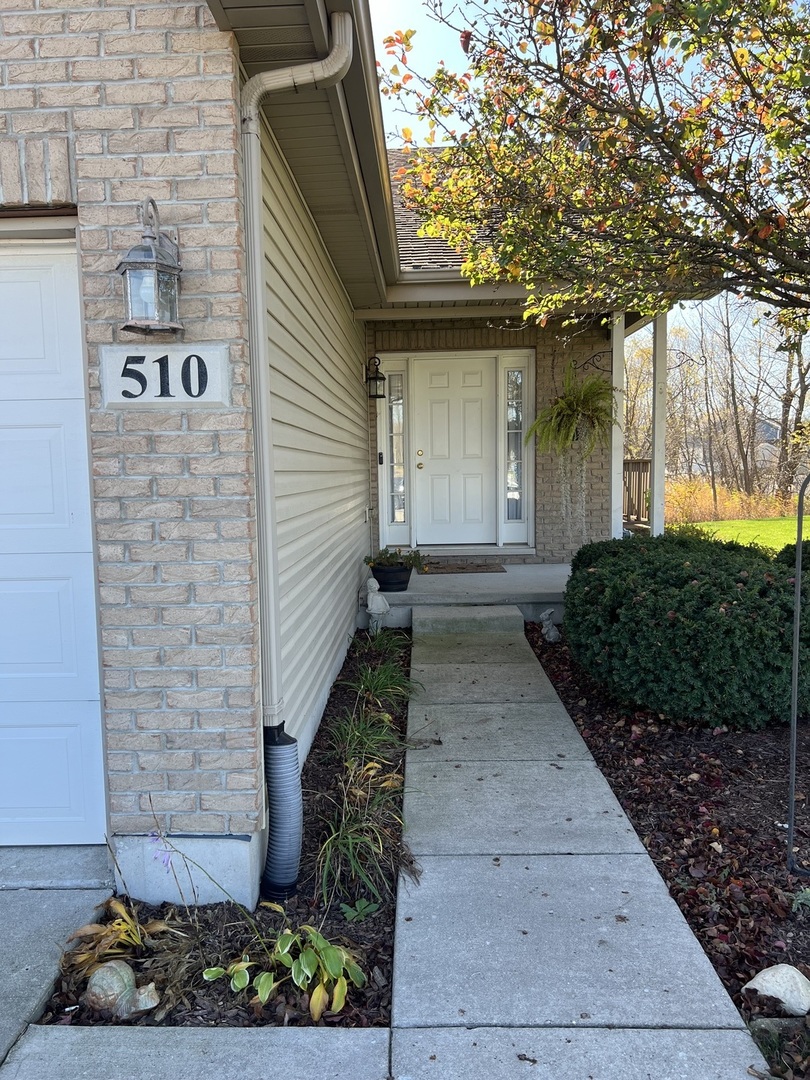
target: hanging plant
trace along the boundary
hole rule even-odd
[[[563,377],[563,391],[554,401],[539,412],[528,432],[528,437],[536,436],[539,451],[562,454],[571,450],[575,443],[580,443],[579,452],[583,458],[588,458],[599,445],[609,445],[615,415],[613,387],[605,377],[594,372],[579,380],[573,363],[569,363]]]
[[[586,542],[586,462],[598,446],[609,446],[616,415],[614,389],[605,377],[597,373],[591,373],[579,378],[572,361],[564,372],[562,394],[539,412],[525,439],[536,437],[538,451],[557,455],[559,464],[562,500],[562,513],[568,535],[569,546],[573,547],[573,525],[576,518],[580,542]],[[572,500],[573,489],[577,491],[577,504],[575,510]]]

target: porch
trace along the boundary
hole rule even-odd
[[[552,607],[555,613],[554,622],[562,620],[564,591],[570,571],[569,563],[505,564],[502,572],[412,574],[407,591],[384,594],[391,608],[385,625],[398,627],[411,626],[412,610],[437,605],[472,606],[517,605],[526,620],[537,621],[540,612]],[[363,589],[358,624],[364,627],[368,624],[365,609],[365,589]]]

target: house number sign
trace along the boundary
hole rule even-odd
[[[101,377],[104,407],[125,408],[187,408],[229,405],[228,346],[207,344],[157,345],[136,343],[124,346],[104,346],[101,350]]]

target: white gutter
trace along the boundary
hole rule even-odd
[[[280,604],[278,590],[278,560],[275,509],[273,440],[270,418],[270,378],[265,317],[262,179],[259,106],[267,94],[306,88],[322,89],[338,83],[346,74],[353,58],[352,17],[343,11],[331,14],[332,49],[323,60],[260,73],[246,83],[242,92],[242,141],[244,165],[250,360],[253,401],[254,448],[256,467],[256,482],[262,721],[265,726],[277,726],[283,722],[283,690],[281,676]]]

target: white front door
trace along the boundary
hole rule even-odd
[[[0,844],[102,844],[106,832],[94,563],[92,543],[87,427],[77,258],[73,244],[0,242],[0,645]]]
[[[497,467],[496,356],[471,354],[460,358],[414,360],[414,421],[411,465],[416,505],[416,545],[464,544],[494,544],[497,539],[496,497]]]

